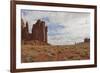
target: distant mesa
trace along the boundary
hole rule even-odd
[[[90,38],[86,38],[85,37],[84,42],[90,42]]]
[[[32,29],[32,31],[31,29],[32,33],[29,33],[28,23],[27,21],[25,25],[22,18],[21,20],[21,39],[24,40],[29,40],[27,41],[31,40],[43,42],[47,43],[47,34],[48,30],[47,32],[48,27],[46,26],[44,21],[41,21],[39,18],[35,24],[33,24]]]

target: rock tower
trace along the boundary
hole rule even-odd
[[[48,28],[43,20],[42,22],[39,18],[35,24],[33,24],[32,29],[32,33],[27,32],[29,31],[28,24],[28,23],[27,21],[25,25],[22,19],[21,20],[21,33],[22,35],[21,36],[22,40],[36,40],[47,43],[47,30]]]

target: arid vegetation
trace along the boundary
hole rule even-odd
[[[22,63],[25,62],[23,63],[30,62],[37,62],[52,61],[60,61],[75,60],[82,60],[89,59],[90,57],[90,45],[89,47],[90,43],[88,42],[78,43],[74,45],[66,45],[56,46],[52,46],[48,44],[42,42],[36,41],[22,41],[21,55]],[[38,42],[38,46],[37,44]]]

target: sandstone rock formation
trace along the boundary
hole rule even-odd
[[[22,18],[21,20],[21,39],[24,40],[31,40],[43,42],[47,43],[47,28],[48,30],[47,26],[46,26],[44,21],[41,21],[39,18],[35,24],[33,24],[32,29],[32,33],[29,33],[28,23],[27,21],[25,25]]]
[[[32,39],[35,40],[42,41],[43,42],[47,42],[47,26],[45,26],[45,22],[40,20],[37,20],[36,24],[33,24],[32,33]]]
[[[24,22],[21,18],[21,33],[22,35],[21,36],[22,40],[28,40],[29,38],[28,26],[28,22],[27,21],[25,25]]]
[[[86,38],[85,37],[84,42],[90,42],[90,39],[88,38]]]

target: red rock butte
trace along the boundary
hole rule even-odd
[[[21,39],[24,40],[34,40],[47,43],[47,34],[48,30],[47,32],[48,27],[46,26],[44,21],[41,21],[39,18],[35,24],[33,24],[32,29],[32,31],[31,29],[32,33],[29,33],[28,23],[27,21],[25,25],[22,18],[21,21]]]

